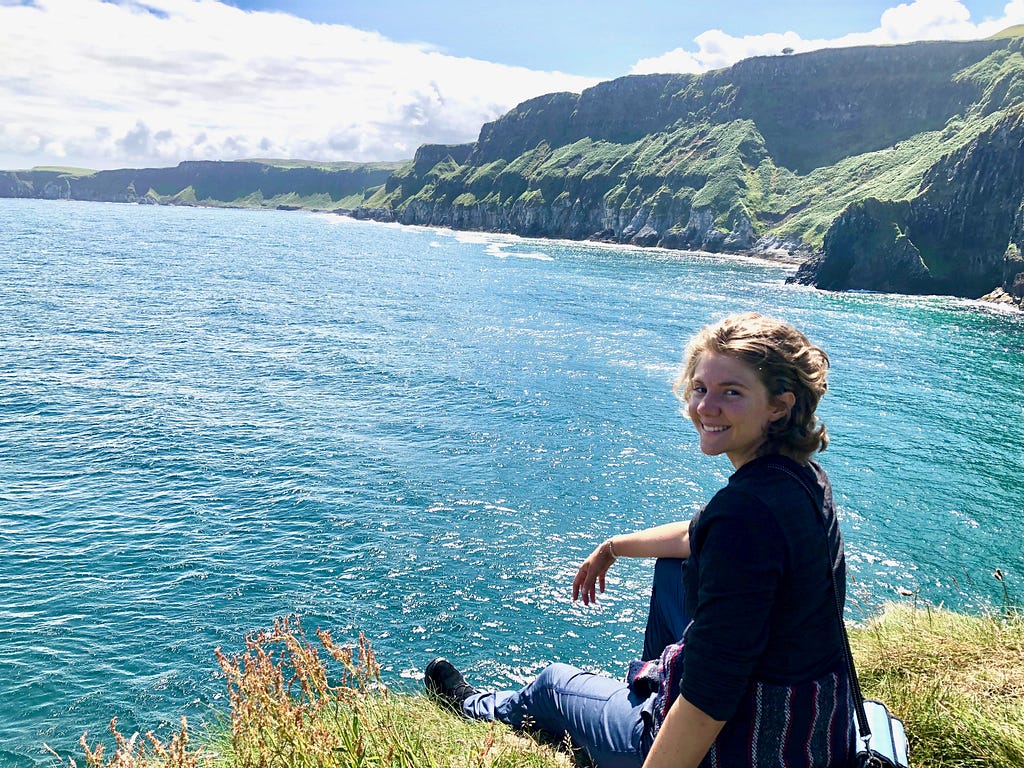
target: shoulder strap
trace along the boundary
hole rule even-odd
[[[855,667],[846,626],[844,621],[835,565],[828,539],[828,522],[825,517],[823,506],[819,503],[817,498],[804,479],[788,468],[779,464],[770,463],[764,466],[781,471],[796,480],[808,495],[821,520],[826,537],[826,547],[828,551],[836,617],[844,643],[847,669],[854,700],[856,716],[859,724],[861,736],[866,744],[870,738],[871,732],[864,705],[864,701]]]

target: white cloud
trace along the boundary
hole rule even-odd
[[[422,45],[398,44],[377,34],[339,25],[316,24],[287,14],[243,11],[213,0],[0,0],[0,151],[0,169],[39,164],[65,164],[97,168],[174,164],[183,159],[228,159],[257,156],[360,161],[409,158],[421,143],[474,141],[480,126],[527,98],[558,90],[580,91],[595,80],[448,56]]]
[[[1009,26],[1024,23],[1024,0],[1013,0],[1006,5],[1001,18],[977,23],[971,22],[969,10],[958,0],[916,0],[887,9],[881,16],[878,27],[870,32],[849,34],[838,38],[803,40],[796,32],[772,33],[752,36],[734,37],[720,30],[710,30],[695,37],[696,50],[675,49],[660,56],[639,60],[630,73],[682,72],[697,73],[729,66],[744,58],[760,55],[778,55],[788,48],[795,52],[860,45],[896,44],[922,40],[964,40],[985,38]]]

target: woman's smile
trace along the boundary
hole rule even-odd
[[[699,431],[701,451],[709,455],[726,454],[736,469],[755,456],[764,441],[768,424],[784,415],[787,410],[786,405],[773,399],[754,368],[745,362],[733,357],[705,351],[699,359],[692,378],[687,413]]]

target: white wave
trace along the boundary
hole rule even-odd
[[[503,244],[497,243],[490,243],[484,251],[488,254],[502,259],[511,257],[514,258],[539,260],[542,261],[554,261],[553,257],[541,252],[528,252],[524,253],[504,250]]]
[[[492,234],[477,232],[454,231],[453,236],[457,242],[467,244],[488,244],[499,241],[501,239]]]
[[[1011,304],[1001,303],[976,299],[953,299],[952,302],[957,305],[970,309],[997,314],[1010,315],[1019,315],[1021,311],[1019,308]]]

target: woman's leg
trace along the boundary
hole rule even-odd
[[[521,690],[479,693],[469,696],[462,704],[463,714],[480,719],[496,720],[517,728],[542,730],[559,738],[568,733],[573,743],[585,751],[599,768],[639,768],[650,745],[650,737],[643,712],[646,701],[631,693],[625,683],[563,664],[553,664],[540,673],[534,681]]]
[[[679,642],[690,618],[686,613],[684,599],[683,572],[686,561],[682,559],[668,558],[661,558],[655,561],[654,579],[648,619],[645,634],[642,660],[646,661],[659,657],[666,646]]]

